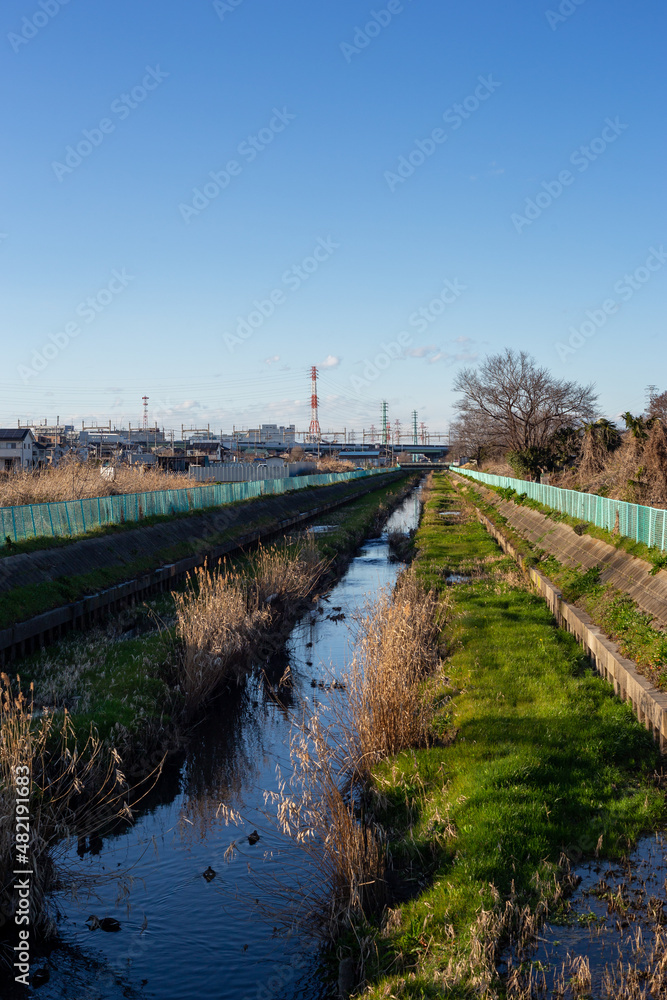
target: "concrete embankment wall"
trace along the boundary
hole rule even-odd
[[[536,546],[556,557],[562,564],[575,569],[599,568],[601,583],[607,583],[631,596],[638,606],[663,626],[667,627],[667,574],[664,570],[654,573],[650,563],[589,534],[578,535],[568,524],[554,521],[543,513],[503,498],[477,481],[466,479],[465,483],[481,494],[486,502],[496,507],[514,531]]]
[[[639,673],[634,662],[622,656],[617,645],[596,626],[588,614],[565,601],[560,590],[543,574],[537,568],[526,566],[524,560],[500,529],[478,510],[479,520],[504,551],[518,562],[537,591],[543,596],[559,625],[574,635],[582,646],[599,674],[612,685],[617,696],[630,704],[639,721],[649,729],[663,752],[667,751],[667,694],[660,691]]]
[[[160,551],[186,542],[192,554],[65,605],[0,630],[0,664],[56,640],[68,630],[86,628],[107,615],[156,593],[177,587],[192,570],[203,565],[213,566],[233,551],[296,526],[396,481],[396,472],[384,475],[241,503],[205,514],[176,519],[149,527],[138,528],[93,539],[85,539],[59,548],[7,557],[0,561],[0,592],[31,583],[41,583],[60,577],[84,574],[101,567],[128,564],[143,556],[159,556]],[[217,537],[231,530],[234,536],[224,541]]]

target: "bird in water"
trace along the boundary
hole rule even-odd
[[[260,837],[256,829],[248,837],[248,841],[250,845],[254,845],[259,841]]]
[[[117,919],[110,917],[99,918],[95,915],[91,915],[86,922],[89,925],[90,931],[100,929],[107,932],[118,932],[121,928],[121,924]]]
[[[202,874],[204,878],[207,882],[211,881],[216,877],[217,873],[210,865]]]

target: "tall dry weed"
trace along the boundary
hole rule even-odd
[[[46,895],[58,880],[58,866],[54,859],[56,845],[64,843],[71,837],[84,837],[121,818],[131,821],[130,792],[117,752],[106,750],[92,730],[82,744],[78,742],[68,712],[59,717],[46,709],[38,719],[34,715],[32,701],[4,673],[0,675],[0,911],[11,915],[16,902],[12,895],[13,871],[17,866],[16,843],[16,806],[19,788],[17,778],[27,766],[31,777],[26,821],[29,831],[25,842],[27,862],[31,869],[30,922],[38,934],[48,935],[53,928],[46,907]]]
[[[382,908],[386,897],[386,845],[384,833],[379,826],[363,818],[363,798],[351,784],[328,727],[319,716],[313,716],[307,722],[294,728],[290,744],[291,775],[288,781],[279,774],[278,792],[265,793],[266,802],[277,805],[277,818],[280,829],[308,858],[312,866],[307,882],[298,887],[291,886],[284,894],[297,901],[299,918],[312,928],[317,927],[329,937],[336,938],[343,926],[349,926],[362,917]]]
[[[445,608],[433,591],[425,591],[412,568],[401,573],[393,594],[384,593],[376,602],[365,609],[358,622],[357,640],[351,664],[344,678],[348,694],[347,700],[341,704],[337,722],[345,736],[349,757],[358,778],[366,778],[375,763],[406,748],[423,746],[428,743],[433,719],[433,699],[422,682],[437,669],[439,661],[437,641]]]
[[[249,559],[243,575],[225,567],[212,574],[201,567],[191,575],[189,589],[183,594],[175,594],[176,633],[181,645],[179,682],[185,698],[186,714],[193,714],[224,682],[239,676],[261,635],[277,624],[280,618],[298,610],[301,602],[311,593],[327,569],[328,563],[320,558],[312,537],[308,536],[301,544],[289,546],[285,543],[269,547],[259,546]]]
[[[262,629],[269,625],[272,616],[270,607],[261,607],[243,579],[226,570],[211,575],[205,568],[199,568],[190,576],[190,588],[183,594],[175,593],[176,633],[181,645],[179,682],[185,698],[185,713],[190,714],[203,704],[224,681],[230,678],[234,665],[243,657]]]

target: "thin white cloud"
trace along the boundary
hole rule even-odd
[[[324,369],[336,368],[341,363],[341,359],[339,357],[332,355],[328,355],[323,363],[317,367]]]
[[[264,359],[264,363],[270,366],[271,365],[276,363],[280,360],[280,356],[278,355],[273,355],[275,356],[268,357]]]
[[[437,345],[430,344],[432,345],[425,345],[414,348],[409,351],[408,355],[412,357],[421,358],[425,357],[438,351]]]

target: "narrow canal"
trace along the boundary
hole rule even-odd
[[[289,770],[290,711],[327,697],[327,685],[344,670],[352,639],[353,613],[395,580],[401,565],[391,561],[387,536],[390,531],[408,531],[418,525],[422,495],[417,488],[391,516],[381,537],[367,541],[338,584],[296,623],[283,653],[271,663],[259,665],[245,685],[216,700],[206,720],[194,730],[179,766],[169,767],[132,826],[113,836],[93,839],[81,857],[74,844],[64,859],[64,868],[95,883],[95,896],[81,890],[73,903],[65,891],[56,898],[60,943],[48,957],[49,982],[30,992],[46,1000],[118,1000],[122,997],[167,1000],[196,997],[260,1000],[323,1000],[336,992],[314,941],[303,935],[286,933],[281,922],[285,904],[279,884],[307,886],[319,877],[301,853],[285,841],[267,816],[263,792],[277,788],[276,766]],[[90,929],[89,916],[116,918],[121,928],[114,933]],[[218,810],[222,802],[245,817],[241,828],[226,825]],[[294,685],[276,700],[271,689],[289,665]],[[224,858],[232,840],[238,848],[231,861]],[[129,872],[129,881],[118,883],[117,871]]]

